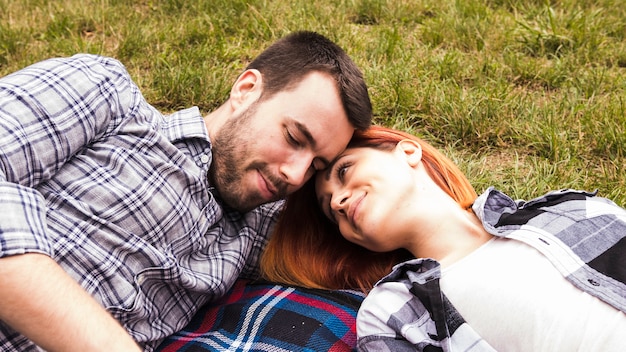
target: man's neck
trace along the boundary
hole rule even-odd
[[[227,103],[223,104],[215,110],[204,116],[204,122],[208,132],[210,138],[213,142],[213,140],[227,119],[229,115],[227,110],[228,108]]]

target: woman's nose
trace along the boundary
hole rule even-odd
[[[343,192],[332,196],[331,207],[332,210],[338,213],[346,215],[346,211],[348,196],[345,192]]]

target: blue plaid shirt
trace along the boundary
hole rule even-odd
[[[281,206],[280,202],[265,205],[245,214],[225,210],[213,196],[207,180],[207,172],[212,159],[211,146],[203,119],[196,107],[165,116],[146,102],[122,64],[113,59],[90,55],[77,55],[70,58],[46,60],[0,79],[0,257],[26,253],[43,253],[51,257],[92,295],[149,351],[162,339],[183,328],[201,305],[224,294],[238,277],[255,274],[260,253]],[[0,351],[37,349],[30,342],[0,322]]]
[[[476,200],[472,208],[487,231],[496,236],[515,239],[531,245],[545,255],[563,275],[570,282],[578,288],[606,302],[622,312],[626,312],[626,211],[609,200],[585,192],[570,190],[555,191],[528,202],[514,200],[491,187]],[[495,351],[466,322],[440,289],[439,282],[441,275],[440,264],[434,260],[421,258],[397,265],[389,275],[382,279],[366,298],[361,307],[357,319],[358,351],[468,351],[478,352]]]

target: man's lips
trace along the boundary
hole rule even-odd
[[[278,192],[277,188],[276,188],[270,180],[259,170],[257,170],[259,177],[259,184],[261,192],[266,199],[273,199],[277,196]]]

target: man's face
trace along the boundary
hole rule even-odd
[[[354,131],[343,108],[336,84],[330,76],[315,72],[308,75],[291,90],[277,93],[267,99],[253,103],[243,112],[227,121],[213,138],[213,162],[211,168],[212,179],[223,200],[232,207],[241,211],[248,211],[264,203],[281,199],[299,188],[318,170],[325,168],[346,146]]]

